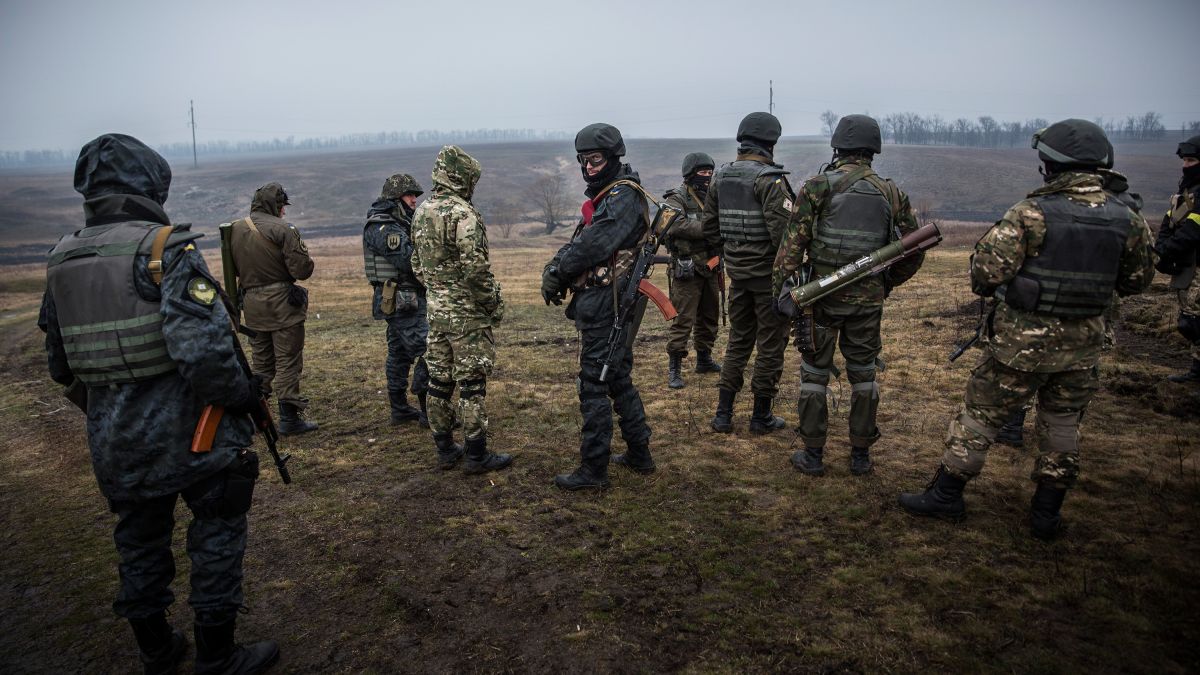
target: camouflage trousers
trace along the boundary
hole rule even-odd
[[[275,392],[278,401],[291,404],[302,410],[308,406],[308,399],[300,395],[300,381],[303,368],[303,350],[305,338],[305,327],[303,322],[275,331],[258,331],[255,336],[249,339],[252,353],[252,372],[263,377],[263,391],[267,394]]]
[[[850,385],[849,440],[853,447],[871,447],[880,437],[876,417],[880,399],[879,387],[876,381],[877,359],[881,350],[880,326],[883,306],[862,306],[826,300],[818,303],[814,309],[814,333],[815,353],[803,355],[801,367],[801,389],[798,402],[798,433],[807,447],[820,448],[826,444],[828,429],[828,386],[833,366],[835,346],[839,348],[845,360],[847,379]]]
[[[623,440],[631,448],[647,446],[651,436],[640,394],[632,382],[633,356],[631,348],[623,349],[621,357],[610,365],[604,383],[599,380],[609,348],[609,328],[581,330],[580,369],[577,380],[580,410],[583,422],[580,451],[582,464],[602,470],[609,464],[613,431],[613,413],[615,408]]]
[[[175,575],[175,563],[171,548],[176,498],[181,495],[194,515],[187,531],[187,551],[191,561],[191,591],[189,602],[200,625],[217,625],[232,619],[244,601],[242,589],[243,558],[247,540],[247,513],[223,518],[217,512],[224,493],[228,469],[190,485],[180,492],[141,501],[110,501],[110,508],[118,517],[114,538],[119,557],[120,590],[114,605],[115,614],[130,619],[145,618],[168,608],[175,599],[170,587]]]
[[[428,418],[431,432],[436,435],[450,432],[455,420],[455,407],[452,401],[455,385],[461,388],[457,414],[462,421],[465,438],[471,439],[483,437],[488,432],[488,420],[484,403],[486,392],[486,381],[492,370],[495,358],[495,345],[491,327],[486,327],[460,334],[449,333],[433,329],[429,331],[425,358],[428,369]]]
[[[686,354],[689,336],[693,339],[693,344],[697,352],[711,352],[717,336],[720,305],[720,299],[716,274],[704,275],[697,273],[689,279],[670,279],[670,299],[678,313],[669,328],[667,347],[668,352]]]
[[[732,279],[728,296],[729,337],[718,385],[722,389],[738,392],[742,389],[745,368],[756,346],[757,350],[750,387],[755,395],[775,398],[784,363],[784,354],[788,339],[788,322],[774,311],[774,299],[769,276],[740,281]]]
[[[1048,481],[1061,488],[1071,488],[1077,479],[1079,470],[1078,427],[1084,411],[1099,387],[1098,368],[1050,373],[1038,373],[1015,370],[989,357],[975,369],[968,382],[962,412],[950,423],[942,463],[949,472],[965,479],[973,478],[983,470],[988,450],[1000,427],[1035,395],[1038,399],[1036,428],[1039,452],[1031,477],[1035,482]]]
[[[389,394],[393,397],[403,395],[409,383],[409,371],[414,365],[411,392],[418,395],[424,393],[428,387],[429,372],[424,358],[429,330],[427,318],[422,305],[422,310],[406,315],[394,315],[386,318],[387,326],[386,334],[387,342],[386,375]]]

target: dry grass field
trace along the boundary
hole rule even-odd
[[[646,478],[615,468],[610,491],[568,495],[551,486],[552,476],[576,466],[580,422],[574,386],[578,340],[560,308],[543,306],[537,291],[540,269],[558,241],[536,236],[493,246],[494,267],[509,302],[488,402],[494,449],[517,455],[512,469],[480,478],[436,470],[427,431],[387,424],[383,325],[372,320],[356,237],[310,240],[316,259],[304,384],[320,431],[283,441],[293,458],[291,486],[266,469],[255,497],[246,563],[248,611],[239,624],[243,639],[270,636],[282,643],[281,672],[1101,672],[1185,673],[1200,670],[1200,537],[1200,430],[1195,389],[1163,383],[1163,376],[1187,363],[1186,347],[1172,332],[1174,305],[1160,279],[1149,296],[1126,301],[1119,344],[1102,365],[1103,387],[1083,422],[1083,478],[1063,509],[1071,529],[1052,545],[1029,539],[1025,522],[1034,450],[995,446],[985,474],[967,489],[969,518],[959,525],[913,520],[896,507],[896,493],[921,487],[932,474],[977,350],[949,366],[945,357],[973,328],[975,305],[965,282],[966,248],[939,248],[914,280],[897,291],[885,312],[880,443],[872,476],[849,475],[845,434],[849,386],[834,382],[828,474],[816,479],[799,475],[787,462],[797,443],[791,429],[763,438],[747,434],[748,396],[738,401],[733,435],[714,434],[707,428],[716,400],[715,376],[686,373],[686,389],[666,388],[665,324],[648,315],[637,343],[635,377],[651,419],[658,472]],[[131,672],[137,663],[131,632],[109,609],[117,586],[110,515],[91,475],[81,414],[67,405],[47,377],[35,319],[45,272],[37,264],[0,271],[0,514],[0,672]],[[794,425],[799,358],[790,348],[777,412]],[[175,624],[187,627],[187,561],[178,534]],[[951,240],[969,244],[980,228],[965,227]]]

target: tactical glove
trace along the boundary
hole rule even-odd
[[[542,276],[541,293],[546,305],[561,305],[565,296],[567,288],[567,283],[559,276],[557,267],[552,263],[545,267]]]
[[[257,414],[262,408],[262,399],[266,396],[263,391],[263,376],[256,374],[251,376],[248,382],[248,395],[244,398],[232,404],[226,406],[226,411],[231,414],[238,415]]]
[[[799,311],[793,298],[791,293],[795,286],[790,278],[784,280],[779,296],[774,300],[773,307],[776,314],[782,317],[793,319],[799,315]]]

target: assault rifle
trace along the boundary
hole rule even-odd
[[[602,365],[599,381],[605,382],[610,367],[621,355],[622,350],[632,345],[632,340],[638,327],[629,327],[636,317],[644,296],[653,301],[668,321],[674,319],[677,313],[669,299],[648,280],[661,240],[684,212],[664,202],[658,205],[658,210],[650,226],[649,236],[637,254],[629,271],[627,281],[619,296],[617,309],[608,340],[609,348]]]
[[[720,256],[714,256],[707,261],[706,266],[709,270],[716,270],[720,302],[720,307],[721,321],[723,326],[727,325],[726,296],[726,281],[722,261]],[[670,256],[660,255],[653,256],[653,264],[670,264]]]

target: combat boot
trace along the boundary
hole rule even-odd
[[[236,619],[231,619],[226,623],[214,626],[195,625],[194,633],[196,642],[196,659],[194,671],[195,675],[225,675],[262,673],[269,669],[278,659],[280,654],[277,643],[271,640],[266,640],[243,646],[234,642]]]
[[[626,453],[612,455],[611,462],[625,467],[637,473],[647,475],[656,472],[656,465],[650,453],[648,444],[630,445]]]
[[[792,454],[791,461],[795,469],[807,475],[820,476],[824,474],[825,470],[823,462],[823,448],[817,448],[807,447]]]
[[[752,434],[766,434],[785,427],[787,423],[781,418],[772,414],[773,397],[755,395],[753,411],[748,428]]]
[[[465,440],[465,458],[463,466],[463,473],[467,475],[474,475],[503,469],[509,466],[513,459],[511,455],[491,453],[487,449],[487,443],[486,432],[477,438]]]
[[[278,432],[282,435],[288,435],[299,434],[314,431],[320,427],[317,423],[308,421],[303,418],[303,413],[297,405],[280,400],[279,405],[279,413]]]
[[[937,472],[923,493],[905,493],[899,496],[899,505],[911,515],[934,517],[957,522],[965,517],[965,503],[961,495],[966,484],[965,480],[948,472],[943,466],[939,465]]]
[[[851,474],[858,476],[869,474],[873,469],[873,463],[870,457],[870,452],[868,447],[852,447],[850,457],[849,466]]]
[[[1023,428],[1027,415],[1027,411],[1023,406],[1002,426],[997,434],[995,442],[1018,448],[1023,448]]]
[[[586,464],[581,464],[575,471],[569,474],[555,475],[554,482],[556,486],[567,491],[574,491],[582,489],[606,489],[611,485],[607,475],[607,467],[594,468]]]
[[[1168,376],[1168,381],[1176,383],[1192,383],[1200,381],[1200,360],[1193,359],[1191,368],[1188,372]]]
[[[1044,481],[1040,481],[1032,498],[1030,515],[1031,535],[1035,538],[1045,541],[1053,541],[1063,529],[1060,512],[1066,493],[1066,489],[1056,487],[1051,483]]]
[[[427,394],[423,392],[417,395],[420,408],[419,411],[418,423],[421,428],[429,429],[427,402]]]
[[[397,393],[389,392],[391,415],[391,425],[398,425],[415,420],[420,421],[422,414],[420,410],[408,404],[407,395],[403,390]]]
[[[719,398],[716,413],[710,424],[711,428],[715,431],[723,433],[730,433],[732,430],[732,417],[734,401],[736,396],[736,392],[723,388],[719,388]]]
[[[721,372],[721,365],[712,359],[711,351],[701,351],[697,350],[696,355],[696,365],[694,369],[695,373],[709,373],[707,372],[717,373]]]
[[[685,384],[681,376],[681,372],[683,353],[679,352],[669,352],[668,383],[669,388],[674,389],[684,388]]]
[[[433,439],[435,443],[438,460],[438,468],[444,470],[452,469],[464,453],[464,446],[454,442],[452,433],[448,432],[440,434],[433,434]]]
[[[168,625],[164,611],[149,617],[129,620],[139,647],[145,675],[163,675],[174,673],[187,649],[188,643],[183,632]]]

